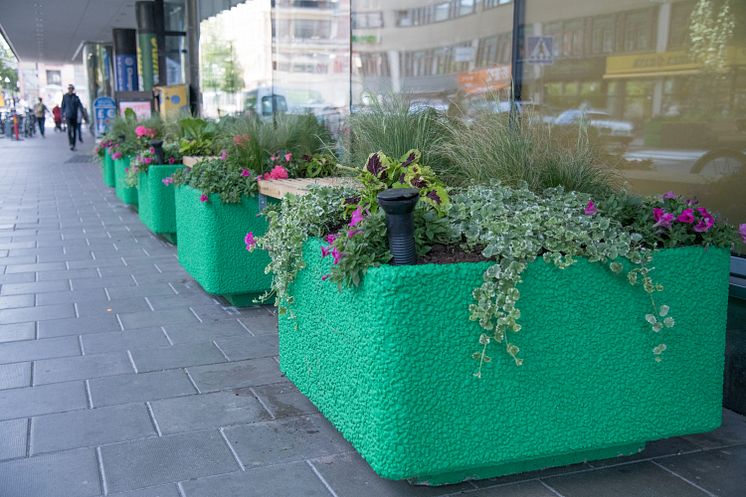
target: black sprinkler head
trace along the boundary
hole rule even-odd
[[[389,245],[393,258],[393,265],[408,265],[415,264],[417,259],[414,236],[413,211],[419,199],[419,190],[411,188],[386,189],[377,195],[377,201],[386,214]]]

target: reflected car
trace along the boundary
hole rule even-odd
[[[634,137],[634,127],[631,122],[615,119],[608,113],[600,110],[583,109],[571,109],[560,113],[558,117],[553,120],[552,124],[558,126],[566,126],[584,124],[596,132],[599,138],[605,141],[626,146],[630,144]]]

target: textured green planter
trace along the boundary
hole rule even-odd
[[[267,227],[266,219],[258,215],[260,211],[257,197],[247,197],[238,204],[223,204],[217,194],[211,194],[207,202],[200,202],[201,192],[188,186],[178,186],[175,193],[178,244],[177,249],[179,261],[186,271],[209,293],[223,296],[236,306],[252,305],[254,299],[270,288],[271,276],[263,272],[270,260],[265,251],[257,250],[251,253],[246,250],[244,239],[247,232],[252,231],[256,236],[264,234]]]
[[[114,160],[111,156],[110,150],[108,148],[104,155],[103,162],[103,166],[102,173],[104,184],[108,187],[112,187],[112,188],[116,186],[115,171],[114,164]]]
[[[146,172],[140,172],[138,178],[138,213],[141,220],[153,233],[163,236],[173,242],[176,242],[176,226],[175,185],[163,185],[163,179],[168,177],[178,170],[183,168],[183,165],[151,165]]]
[[[728,251],[695,247],[666,250],[656,254],[654,277],[667,288],[656,299],[669,305],[677,326],[655,335],[643,320],[650,307],[645,293],[601,265],[582,261],[563,271],[540,260],[529,265],[520,288],[523,331],[511,338],[520,347],[524,365],[518,367],[499,345],[491,349],[492,362],[485,367],[481,380],[474,377],[480,327],[467,318],[473,290],[481,284],[486,263],[465,263],[446,265],[385,266],[369,270],[360,288],[342,290],[320,278],[327,273],[330,261],[320,259],[319,240],[311,240],[305,245],[306,265],[293,284],[295,322],[284,315],[280,320],[280,359],[281,369],[355,447],[380,476],[435,485],[496,476],[634,453],[651,440],[712,430],[720,425],[729,264]],[[661,342],[668,345],[661,362],[655,362],[652,349]]]
[[[125,182],[126,170],[130,165],[131,157],[122,157],[124,158],[114,160],[115,166],[115,191],[116,195],[124,204],[137,206],[138,201],[137,187],[129,187]]]

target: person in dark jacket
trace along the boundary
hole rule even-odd
[[[63,97],[61,105],[62,118],[66,121],[70,150],[75,151],[78,127],[78,115],[82,108],[82,104],[79,98],[75,93],[74,85],[70,84],[68,87],[68,91]]]

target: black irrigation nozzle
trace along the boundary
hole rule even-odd
[[[154,150],[154,164],[165,164],[165,161],[163,147],[163,140],[153,140],[149,143]]]
[[[417,258],[414,235],[413,211],[419,199],[419,190],[410,188],[388,189],[378,194],[377,199],[380,206],[386,214],[389,247],[393,257],[393,265],[408,265],[415,264]]]
[[[122,134],[118,135],[118,136],[120,144],[123,144],[126,140],[126,136],[125,134]]]

